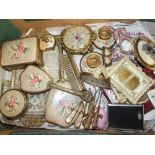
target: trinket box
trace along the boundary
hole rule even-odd
[[[30,37],[32,38],[27,38],[10,41],[6,42],[2,44],[2,51],[1,64],[2,68],[9,70],[17,69],[22,68],[25,66],[29,64],[35,64],[39,65],[42,64],[42,59],[40,51],[39,52],[38,39],[35,37]]]
[[[112,27],[106,26],[104,26],[102,27],[95,31],[95,32],[97,35],[97,37],[95,41],[94,40],[94,44],[97,48],[101,49],[105,48],[109,48],[113,46],[115,42],[115,40],[113,36],[113,31],[114,31]]]
[[[103,60],[102,55],[96,52],[91,52],[83,56],[80,63],[81,69],[82,72],[86,72],[90,73],[95,76],[99,78],[101,73],[102,73],[102,71],[105,67],[103,63]]]
[[[25,91],[23,92],[32,93],[39,93],[44,92],[50,89],[50,85],[52,81],[48,74],[43,70],[35,66],[30,65],[21,73],[20,78],[20,84],[21,90]]]
[[[26,100],[25,95],[21,92],[15,89],[11,89],[11,90],[6,91],[2,96],[0,100],[0,110],[3,115],[8,118],[13,118],[17,117],[21,114],[22,114],[26,107]]]

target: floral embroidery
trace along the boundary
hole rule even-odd
[[[24,58],[26,51],[27,53],[28,48],[29,47],[25,44],[21,42],[17,43],[17,42],[13,44],[12,43],[10,48],[9,46],[8,48],[11,53],[10,58],[12,60],[19,60],[20,58]]]
[[[59,115],[60,116],[62,117],[60,118],[66,118],[67,116],[71,111],[72,110],[73,104],[70,100],[60,100],[58,105],[59,109],[59,113],[58,111]]]
[[[29,86],[37,88],[40,87],[40,83],[42,82],[42,78],[40,73],[37,73],[33,72],[28,78],[28,84]]]
[[[5,103],[4,103],[7,110],[9,111],[13,111],[17,109],[18,108],[17,97],[18,96],[9,96],[8,98],[7,96]]]

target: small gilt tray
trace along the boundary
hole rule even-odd
[[[154,80],[150,78],[144,73],[137,68],[135,64],[134,64],[126,57],[124,57],[119,63],[112,67],[104,69],[103,74],[104,74],[106,78],[110,77],[111,84],[119,91],[133,104],[137,104],[138,101],[150,87],[154,84]]]

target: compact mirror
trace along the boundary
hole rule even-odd
[[[153,41],[146,37],[141,37],[137,39],[135,43],[135,54],[138,60],[143,66],[152,70],[154,70],[155,68],[155,43]]]

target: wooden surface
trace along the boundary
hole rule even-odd
[[[151,131],[147,132],[137,131],[133,132],[129,131],[130,132],[124,132],[120,130],[115,131],[109,130],[79,130],[62,131],[41,129],[33,129],[19,128],[15,128],[13,129],[12,129],[0,131],[0,135],[154,135],[155,133]]]
[[[51,27],[61,26],[72,25],[82,24],[97,23],[114,22],[115,22],[132,23],[136,21],[135,19],[54,19],[35,21],[29,21],[29,22],[22,19],[10,19],[11,22],[22,32],[24,32],[30,29],[31,28],[37,29],[41,29]]]

